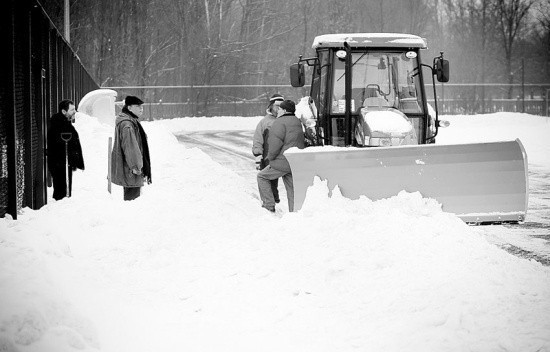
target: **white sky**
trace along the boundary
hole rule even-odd
[[[111,195],[106,191],[107,141],[114,129],[80,113],[76,124],[83,146],[86,170],[74,175],[73,197],[56,202],[50,198],[49,204],[37,211],[24,209],[16,221],[0,218],[0,350],[25,352],[102,351],[116,352],[175,351],[519,351],[550,351],[550,269],[536,262],[513,256],[487,240],[489,232],[482,227],[469,227],[452,214],[443,213],[435,201],[407,193],[377,202],[364,199],[353,201],[339,197],[328,198],[326,185],[315,184],[300,212],[271,214],[260,207],[257,192],[248,181],[219,165],[199,150],[182,146],[170,132],[200,130],[253,130],[261,117],[189,118],[143,123],[149,137],[154,184],[145,187],[139,200],[123,203],[121,187],[115,186]],[[449,143],[520,138],[528,152],[530,169],[547,176],[550,172],[550,121],[544,117],[522,114],[502,113],[487,115],[449,117],[452,126],[442,131],[438,142]]]

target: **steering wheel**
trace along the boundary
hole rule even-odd
[[[366,88],[373,87],[377,90],[377,92],[387,100],[386,97],[390,94],[388,93],[384,93],[381,89],[381,87],[377,84],[368,84],[366,87]]]

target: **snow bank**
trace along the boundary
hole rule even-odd
[[[546,117],[519,113],[492,113],[494,114],[472,115],[461,115],[445,116],[442,118],[452,123],[449,127],[439,129],[438,143],[454,144],[474,142],[490,142],[504,140],[512,140],[519,138],[526,149],[530,168],[533,167],[542,167],[547,170],[550,170],[550,156],[549,149],[550,143],[549,139],[550,131],[550,118]]]
[[[123,202],[120,187],[114,186],[113,194],[106,193],[107,141],[113,129],[79,113],[76,127],[80,134],[87,171],[74,174],[74,197],[57,201],[52,200],[39,211],[25,209],[16,221],[0,218],[0,350],[15,351],[209,351],[224,350],[249,351],[350,351],[354,350],[415,351],[550,351],[550,270],[536,262],[518,258],[492,245],[453,215],[442,212],[439,204],[416,193],[402,193],[392,198],[374,202],[364,198],[354,201],[341,197],[336,189],[330,199],[326,184],[317,180],[300,212],[273,215],[261,209],[256,195],[249,192],[246,181],[213,161],[201,151],[181,145],[168,130],[254,128],[259,118],[191,118],[145,123],[152,155],[152,185],[144,187],[143,196],[132,202]]]
[[[114,126],[115,116],[115,100],[117,96],[117,92],[110,89],[102,89],[104,88],[94,90],[86,94],[80,101],[77,110],[87,115],[91,115],[97,118],[99,122],[105,123]]]
[[[372,112],[367,112],[364,116],[365,121],[368,125],[372,132],[380,132],[386,134],[392,134],[403,135],[412,134],[414,130],[411,123],[402,116],[392,111],[370,111]]]
[[[218,116],[216,117],[192,117],[169,119],[156,121],[155,123],[163,126],[173,133],[177,133],[183,131],[199,131],[222,130],[247,130],[254,129],[259,121],[264,116],[248,117],[224,116]]]

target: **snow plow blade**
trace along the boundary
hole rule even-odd
[[[366,148],[312,147],[300,150],[295,147],[285,152],[293,174],[295,210],[299,210],[305,200],[307,188],[312,185],[315,175],[327,181],[330,191],[338,184],[343,196],[352,199],[358,199],[361,194],[373,200],[393,197],[403,190],[410,192],[420,192],[423,197],[436,199],[442,206],[443,211],[453,213],[467,223],[483,224],[525,221],[528,199],[527,155],[520,140],[511,141],[449,145],[422,145]]]

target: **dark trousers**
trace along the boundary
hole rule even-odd
[[[271,187],[276,204],[277,203],[279,203],[280,199],[278,189],[278,183],[279,179],[277,178],[278,179],[271,180]],[[259,169],[260,171],[264,169],[269,165],[265,160],[265,154],[263,159],[260,162],[260,167]],[[264,140],[266,140],[266,132],[264,132]]]
[[[66,169],[65,165],[60,167],[54,167],[50,172],[52,176],[53,190],[53,197],[55,200],[59,200],[67,196],[66,181]],[[69,198],[72,193],[72,171],[69,167]]]
[[[271,181],[282,177],[286,189],[288,202],[289,211],[292,212],[294,209],[294,200],[293,181],[292,174],[289,172],[279,171],[269,166],[261,170],[257,175],[257,179],[260,196],[262,202],[262,206],[269,210],[274,209],[276,203],[271,186]]]
[[[141,187],[123,187],[124,193],[124,200],[127,201],[133,200],[139,197],[140,195],[140,191]]]
[[[276,204],[277,202],[278,204],[280,200],[279,196],[278,187],[278,183],[279,179],[278,178],[274,180],[269,181],[271,182],[271,187]]]

